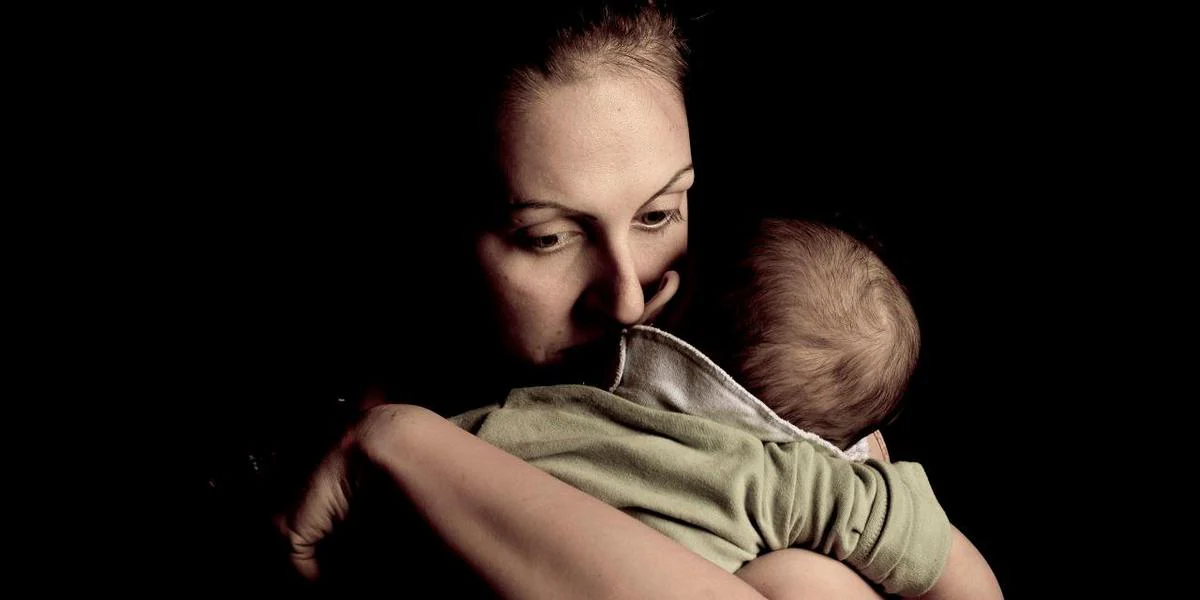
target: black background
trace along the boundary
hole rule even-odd
[[[821,216],[874,243],[909,291],[923,328],[922,358],[902,415],[884,431],[894,459],[921,461],[952,521],[975,542],[993,566],[1009,598],[1033,591],[1036,573],[1060,580],[1061,558],[1046,548],[1059,532],[1044,517],[1062,510],[1069,493],[1066,459],[1086,444],[1067,423],[1083,402],[1076,265],[1100,260],[1078,235],[1090,231],[1098,194],[1112,192],[1120,177],[1091,162],[1116,125],[1099,126],[1091,91],[1106,51],[1045,24],[1047,15],[958,12],[884,14],[865,9],[840,14],[737,8],[719,3],[682,3],[693,48],[689,106],[698,179],[691,201],[693,238],[719,235],[721,215],[734,211]],[[287,582],[264,517],[285,504],[293,479],[353,415],[337,397],[352,398],[367,380],[394,377],[399,348],[439,324],[454,327],[446,298],[464,287],[453,249],[457,168],[443,131],[454,71],[445,68],[478,52],[443,13],[358,14],[291,8],[275,14],[169,14],[170,25],[142,32],[112,62],[106,85],[118,99],[110,115],[131,120],[125,140],[138,147],[137,164],[123,166],[155,216],[127,256],[137,265],[153,352],[142,380],[170,393],[185,503],[158,519],[172,525],[185,513],[194,540],[179,560],[191,582]],[[1106,210],[1135,213],[1127,199]]]

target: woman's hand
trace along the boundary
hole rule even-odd
[[[292,513],[280,518],[279,525],[290,546],[292,563],[301,575],[310,580],[316,580],[320,573],[317,555],[317,546],[330,536],[347,517],[357,482],[350,468],[364,463],[372,464],[371,456],[387,446],[389,437],[401,434],[399,424],[407,417],[411,419],[419,408],[403,405],[379,405],[366,411],[363,418],[344,436],[339,445],[324,458],[310,479],[302,499]]]

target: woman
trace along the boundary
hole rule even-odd
[[[551,41],[505,32],[540,44],[515,48],[516,62],[487,65],[507,74],[497,94],[478,94],[496,100],[484,114],[494,134],[479,145],[497,168],[499,190],[473,209],[472,244],[505,362],[511,385],[587,377],[576,370],[589,364],[589,344],[644,318],[647,299],[688,248],[689,190],[695,178],[682,86],[684,64],[674,22],[651,5],[599,12]],[[328,537],[357,502],[347,473],[358,465],[386,476],[448,545],[501,596],[521,598],[688,597],[757,598],[763,593],[817,593],[847,597],[876,597],[870,587],[844,565],[810,552],[791,550],[759,558],[735,578],[640,523],[463,432],[428,410],[404,404],[374,407],[319,468],[301,505],[285,523],[296,567],[309,578],[321,573],[317,544]]]

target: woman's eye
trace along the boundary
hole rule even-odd
[[[551,249],[557,246],[562,238],[559,233],[550,235],[536,237],[531,240],[531,246],[536,249],[541,250],[546,250]]]
[[[664,228],[669,224],[680,219],[681,216],[679,210],[660,210],[644,213],[638,217],[638,222],[643,228],[653,230]]]
[[[580,235],[580,232],[569,231],[567,232],[561,232],[545,235],[522,235],[519,240],[520,245],[528,249],[538,253],[551,253],[562,249],[570,244],[574,239]]]

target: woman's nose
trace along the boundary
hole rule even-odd
[[[643,291],[629,245],[623,241],[602,248],[599,263],[596,270],[596,278],[589,291],[588,302],[592,310],[599,311],[608,319],[615,321],[623,326],[633,325],[641,319],[645,310]]]

